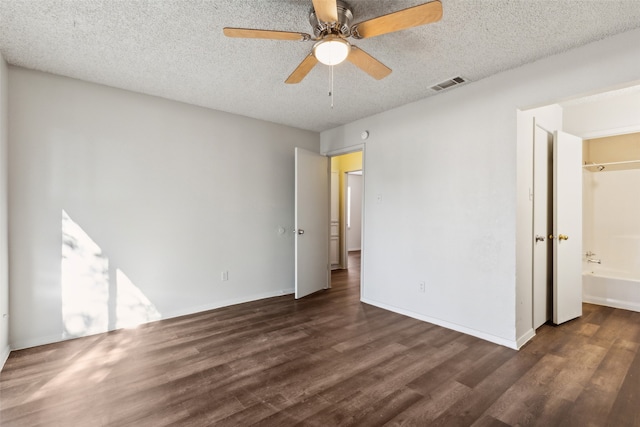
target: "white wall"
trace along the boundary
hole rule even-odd
[[[7,187],[8,172],[7,167],[8,107],[8,72],[7,65],[2,56],[0,54],[0,370],[9,354],[9,297],[8,274],[8,245],[7,204],[8,200]]]
[[[585,102],[571,103],[563,107],[563,124],[565,131],[584,138],[593,138],[640,131],[640,86],[624,90],[612,91],[604,95],[586,98]]]
[[[348,174],[348,183],[347,185],[351,187],[351,216],[350,227],[347,231],[347,250],[350,251],[361,250],[361,239],[362,217],[362,193],[363,187],[362,183],[363,179],[362,175]]]
[[[293,148],[297,146],[318,152],[319,134],[24,69],[9,67],[9,182],[11,347],[20,348],[60,340],[63,333],[61,283],[61,217],[63,209],[93,239],[109,262],[109,293],[114,292],[117,269],[126,275],[164,318],[293,291]],[[108,294],[109,316],[116,316],[114,295]],[[228,271],[228,281],[221,281],[222,271]],[[277,232],[280,226],[288,230],[283,236]]]
[[[531,330],[532,318],[520,312],[531,312],[531,306],[516,299],[516,241],[532,236],[516,236],[517,195],[528,191],[525,182],[517,181],[517,169],[528,167],[525,156],[517,155],[516,109],[550,104],[559,100],[630,82],[640,76],[639,46],[640,31],[636,30],[579,48],[371,117],[321,133],[322,153],[360,144],[359,135],[365,129],[370,132],[366,150],[367,183],[365,193],[364,301],[513,347],[518,347],[520,332]],[[423,294],[418,291],[421,280],[426,281],[427,291]],[[529,324],[516,327],[516,318],[521,318]]]

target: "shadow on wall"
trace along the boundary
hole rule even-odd
[[[62,317],[64,327],[63,338],[67,339],[100,333],[115,329],[135,327],[140,324],[160,319],[161,315],[149,300],[120,269],[116,269],[115,284],[110,284],[109,260],[103,253],[101,249],[81,227],[62,210],[62,250],[61,271]]]

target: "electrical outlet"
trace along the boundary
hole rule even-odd
[[[223,271],[221,274],[221,280],[224,281],[228,281],[228,271]]]
[[[421,293],[425,293],[426,289],[426,283],[423,281],[422,280],[419,284],[419,292]]]

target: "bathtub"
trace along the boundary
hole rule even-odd
[[[627,272],[600,267],[596,270],[583,272],[583,302],[607,306],[640,312],[640,278],[634,277]]]

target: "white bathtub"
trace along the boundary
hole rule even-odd
[[[604,268],[598,266],[598,270],[583,272],[583,301],[589,303],[607,306],[640,312],[640,279],[634,277],[630,274],[626,272],[618,270],[611,270]]]

